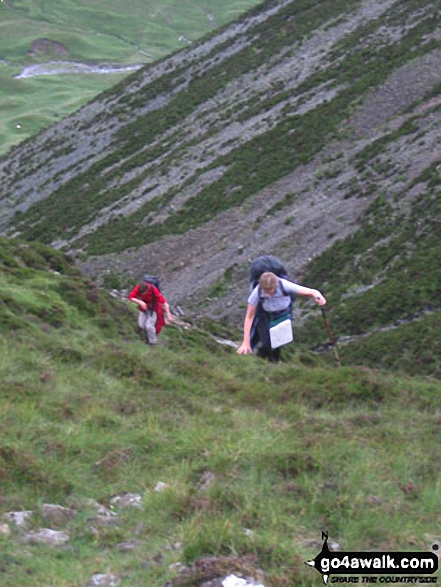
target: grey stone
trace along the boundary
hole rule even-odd
[[[160,481],[160,482],[157,483],[154,489],[155,492],[161,492],[167,489],[168,489],[168,485],[165,483]]]
[[[33,513],[33,511],[22,511],[18,512],[9,512],[4,514],[3,517],[6,521],[11,522],[17,527],[22,528],[26,527],[29,520]]]
[[[126,493],[125,494],[114,496],[110,501],[111,505],[121,508],[133,507],[142,508],[142,499],[140,494]]]
[[[0,536],[8,537],[11,533],[11,530],[9,525],[5,523],[6,524],[0,524]]]
[[[92,524],[98,527],[117,527],[121,523],[120,519],[116,515],[112,517],[105,515],[98,515],[87,519],[87,522]]]
[[[114,517],[118,515],[115,512],[108,508],[104,506],[95,500],[93,499],[89,499],[84,502],[86,506],[90,507],[91,509],[95,509],[98,515],[102,517]]]
[[[87,587],[118,587],[121,582],[121,576],[116,574],[96,574],[91,578],[87,584]]]
[[[132,552],[140,547],[142,543],[141,541],[134,539],[129,540],[129,541],[117,544],[117,550],[121,552]]]
[[[31,544],[44,544],[55,547],[61,546],[65,544],[70,540],[70,536],[67,532],[59,531],[54,530],[46,528],[42,528],[36,531],[30,531],[23,535],[22,540],[24,543]]]
[[[224,578],[221,583],[222,587],[265,587],[261,582],[257,582],[251,577],[241,578],[233,574]]]
[[[201,587],[222,587],[222,582],[224,578],[224,577],[220,578],[216,578],[205,582],[201,584]]]
[[[188,571],[188,567],[187,567],[180,562],[178,560],[178,562],[171,564],[168,567],[169,570],[173,572],[173,571],[177,571],[180,574],[182,574]]]
[[[76,514],[74,510],[57,505],[51,504],[43,504],[41,514],[44,523],[49,526],[54,526],[59,527],[64,525],[74,518]]]

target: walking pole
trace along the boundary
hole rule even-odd
[[[326,314],[324,308],[321,308],[321,312],[323,317],[326,329],[329,337],[330,343],[333,349],[334,354],[336,363],[338,367],[341,367],[341,364],[336,343],[333,336],[330,325],[329,321],[326,316]]]

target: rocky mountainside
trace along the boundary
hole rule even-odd
[[[293,278],[324,290],[336,306],[361,302],[397,271],[401,263],[425,251],[436,260],[437,243],[426,239],[438,233],[441,145],[441,2],[432,0],[268,0],[233,24],[187,49],[143,69],[63,121],[17,147],[0,162],[1,193],[0,220],[3,234],[49,243],[75,255],[84,271],[100,280],[130,282],[146,271],[161,274],[171,304],[183,306],[185,312],[236,321],[243,315],[249,260],[266,251],[281,256]],[[419,296],[392,319],[404,321],[439,308],[439,286],[422,287],[433,304]],[[396,324],[386,320],[361,329],[336,316],[341,335],[357,335]],[[420,237],[402,256],[404,236],[410,243],[409,234]],[[350,269],[339,261],[343,249]],[[390,254],[373,254],[380,246]],[[401,237],[388,244],[393,234]]]

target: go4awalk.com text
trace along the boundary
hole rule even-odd
[[[396,584],[437,584],[437,577],[433,575],[438,569],[438,545],[433,545],[432,552],[334,552],[329,550],[327,542],[328,536],[324,532],[323,536],[324,540],[322,550],[314,559],[305,562],[322,574],[324,584],[331,583]]]
[[[420,576],[416,577],[400,576],[393,577],[389,576],[372,577],[370,576],[355,576],[347,577],[335,576],[330,578],[330,583],[351,584],[356,584],[361,583],[366,585],[373,584],[380,584],[384,585],[389,584],[437,584],[437,577],[428,577]]]

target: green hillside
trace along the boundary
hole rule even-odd
[[[391,201],[380,195],[368,210],[358,231],[346,239],[339,241],[307,267],[305,279],[313,283],[322,282],[333,309],[333,324],[337,335],[350,335],[356,339],[341,349],[345,360],[368,366],[400,369],[412,374],[431,374],[441,378],[441,267],[441,178],[437,162],[414,180],[420,192],[409,207],[403,208],[399,195]],[[308,320],[299,334],[299,341],[313,343],[323,326],[316,318]],[[375,165],[375,158],[369,161],[370,166]]]
[[[47,75],[38,75],[26,68],[40,64],[49,64],[56,61],[98,65],[102,64],[139,65],[152,62],[176,50],[187,46],[205,34],[226,24],[256,4],[258,0],[226,1],[222,2],[202,0],[196,3],[188,0],[129,0],[123,3],[113,0],[104,3],[90,0],[4,0],[0,5],[0,24],[2,35],[0,54],[0,153],[5,153],[12,146],[72,113],[101,92],[122,80],[128,73]],[[26,71],[27,77],[15,79]]]
[[[84,587],[95,574],[113,575],[122,587],[200,586],[207,581],[233,574],[260,579],[266,587],[318,584],[319,576],[302,562],[318,553],[322,529],[345,550],[428,551],[439,536],[440,516],[439,426],[440,384],[436,379],[401,377],[364,367],[331,368],[309,353],[294,354],[285,364],[273,365],[251,357],[237,356],[233,350],[214,341],[210,334],[170,326],[164,330],[164,347],[148,348],[135,332],[135,315],[131,308],[83,278],[66,256],[47,247],[1,240],[0,317],[2,336],[0,427],[0,580],[3,587]],[[68,538],[62,547],[22,543],[44,526],[65,532]],[[49,525],[42,504],[55,504],[68,508],[73,518]],[[33,511],[27,528],[18,530],[2,516],[8,512]],[[117,514],[112,524],[100,522],[91,499]],[[142,507],[123,507],[111,498],[138,495]],[[156,491],[159,482],[165,484],[164,491]]]
[[[26,238],[50,241],[75,239],[74,247],[95,255],[138,247],[167,236],[184,233],[204,224],[221,212],[238,207],[303,164],[307,164],[331,142],[338,143],[348,133],[347,120],[355,106],[383,83],[398,68],[441,47],[439,40],[424,41],[437,29],[441,16],[428,0],[426,14],[413,26],[405,30],[398,43],[378,45],[375,35],[381,27],[405,27],[417,8],[411,1],[397,13],[385,14],[382,20],[370,22],[343,38],[327,55],[328,65],[288,91],[281,85],[243,103],[219,105],[213,122],[203,129],[204,120],[196,115],[230,86],[280,58],[285,51],[295,53],[296,44],[333,23],[335,19],[360,7],[360,1],[346,2],[304,0],[300,3],[292,2],[267,17],[263,23],[256,22],[248,33],[246,46],[238,51],[234,36],[202,60],[194,59],[135,92],[129,91],[134,79],[121,83],[99,100],[103,106],[93,124],[110,123],[111,119],[126,120],[116,132],[109,150],[83,172],[75,173],[44,200],[14,219],[14,225]],[[226,155],[207,153],[192,164],[189,180],[175,182],[160,196],[148,197],[158,186],[156,179],[164,176],[204,140],[212,140],[230,125],[247,121],[275,106],[284,106],[283,114],[273,127],[242,144],[238,139]],[[334,98],[324,100],[301,116],[288,111],[290,100],[307,101],[307,95],[323,85],[329,89],[338,88]],[[220,178],[197,190],[196,194],[175,207],[169,206],[205,175],[219,167],[224,170]],[[161,95],[172,97],[157,113],[156,108],[142,115],[142,105]],[[107,219],[77,242],[78,234],[96,220],[105,207]],[[440,85],[420,90],[423,96],[410,105],[417,109],[422,97],[433,98],[441,89]],[[50,144],[55,156],[64,154],[64,136],[54,137]],[[411,112],[408,117],[415,125],[409,129],[409,119],[403,134],[418,133],[418,121],[428,114],[418,116]],[[385,147],[402,135],[385,130],[378,142]],[[198,121],[197,138],[187,128],[188,136],[181,136],[193,114]],[[144,203],[131,212],[124,211],[136,196]],[[17,176],[17,180],[33,174],[29,164]],[[364,170],[357,160],[363,152],[355,156],[354,165],[360,176]],[[374,196],[381,190],[379,179],[370,186]],[[103,108],[107,99],[115,104],[111,110]],[[79,121],[72,120],[73,130],[80,131]],[[164,210],[164,219],[157,222],[156,213]],[[366,149],[365,159],[377,154]],[[62,217],[69,217],[69,225],[64,227]],[[203,76],[191,69],[205,69]],[[82,194],[79,201],[72,197],[74,193]]]
[[[321,290],[328,299],[328,313],[344,364],[440,378],[440,219],[441,43],[439,33],[441,10],[433,0],[350,0],[267,0],[220,30],[132,74],[69,117],[10,151],[0,162],[0,226],[3,235],[46,243],[73,256],[83,274],[108,288],[125,289],[146,272],[160,275],[173,305],[198,323],[203,318],[239,329],[245,314],[249,263],[260,254],[271,253],[282,259],[292,280]],[[323,321],[316,307],[297,301],[295,319],[296,348],[321,354],[326,361],[333,362]]]

